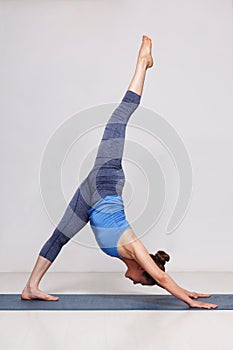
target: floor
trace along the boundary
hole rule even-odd
[[[189,311],[8,311],[0,311],[0,348],[4,350],[35,350],[39,349],[48,350],[72,349],[87,350],[116,350],[120,349],[135,350],[190,350],[194,349],[203,350],[229,350],[233,348],[233,311],[202,310],[193,312]],[[117,293],[121,294],[125,293],[136,294],[146,293],[167,294],[164,290],[157,287],[134,285],[128,280],[122,277],[122,273],[59,273],[47,272],[39,287],[49,293]],[[169,275],[181,286],[190,290],[205,293],[233,293],[233,273],[227,272],[175,272]],[[28,273],[0,273],[0,293],[20,293],[29,275]]]

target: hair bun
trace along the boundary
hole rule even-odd
[[[158,265],[160,265],[164,266],[166,263],[167,262],[170,260],[170,256],[164,251],[160,250],[155,254],[155,260]]]
[[[164,251],[162,250],[158,250],[156,254],[149,254],[152,259],[157,266],[163,271],[165,272],[165,267],[164,265],[170,260],[170,256]],[[149,274],[145,271],[144,270],[144,275],[146,275],[146,277],[150,283],[152,285],[156,284],[160,286],[158,282]]]

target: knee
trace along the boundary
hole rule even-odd
[[[56,257],[59,253],[63,246],[68,242],[70,238],[66,236],[56,228],[52,235],[44,245],[41,250],[39,254],[52,262],[54,261]]]

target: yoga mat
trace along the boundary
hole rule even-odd
[[[145,295],[123,294],[118,295],[116,294],[55,294],[60,297],[58,301],[28,300],[22,300],[20,294],[0,294],[0,310],[172,310],[203,310],[210,311],[209,309],[197,308],[191,308],[185,303],[171,295]],[[217,304],[218,308],[213,310],[233,310],[233,294],[213,294],[208,298],[200,298],[197,300]]]

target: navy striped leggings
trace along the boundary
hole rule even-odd
[[[39,255],[53,262],[64,245],[78,232],[88,223],[89,219],[88,210],[97,202],[102,198],[108,195],[116,195],[121,196],[125,180],[124,172],[122,168],[122,158],[124,147],[126,126],[131,115],[139,105],[141,96],[130,90],[127,90],[121,102],[114,111],[107,123],[100,143],[98,149],[96,158],[92,169],[77,189],[72,198],[63,216],[51,236],[42,247]]]

